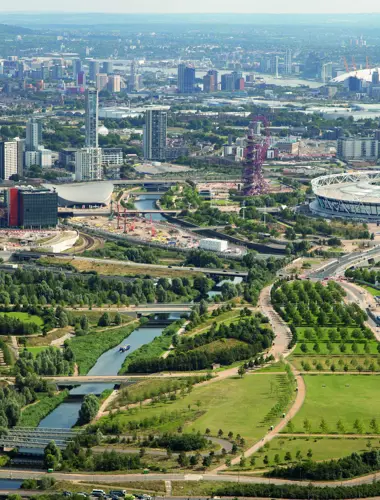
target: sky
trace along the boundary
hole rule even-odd
[[[61,2],[49,0],[19,0],[15,2],[9,2],[2,0],[0,4],[0,12],[51,12],[55,11],[76,12],[143,13],[286,13],[380,13],[380,0],[368,0],[361,2],[346,0],[271,0],[267,2],[260,0],[239,0],[235,2],[228,0],[114,0],[107,2],[103,0],[65,0]]]

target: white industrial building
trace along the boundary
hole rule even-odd
[[[228,243],[226,240],[222,240],[209,238],[204,238],[206,239],[201,239],[199,243],[199,248],[205,250],[219,252],[225,252],[228,248]]]

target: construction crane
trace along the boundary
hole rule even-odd
[[[348,73],[350,72],[349,67],[347,62],[346,57],[343,57],[343,60],[346,71]]]
[[[266,117],[262,115],[259,115],[254,117],[249,126],[247,141],[246,160],[242,175],[243,188],[244,194],[249,196],[266,193],[268,189],[267,182],[264,180],[262,168],[264,161],[265,161],[270,144],[269,123]],[[264,135],[261,134],[261,125],[264,125]]]
[[[366,56],[366,69],[370,69],[369,58],[370,57]]]
[[[352,56],[352,66],[355,71],[357,70],[357,68],[354,56]]]

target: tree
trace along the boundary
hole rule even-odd
[[[89,394],[85,396],[79,412],[79,419],[78,421],[81,426],[90,422],[94,419],[98,412],[100,407],[98,398],[93,394]]]
[[[238,376],[239,374],[240,378],[243,378],[244,374],[245,376],[246,371],[245,367],[242,365],[241,365],[238,370]]]
[[[61,452],[54,441],[52,441],[45,447],[44,452],[44,463],[46,468],[49,468],[56,469],[61,459]]]
[[[240,459],[240,467],[245,467],[246,465],[246,459],[243,454]]]
[[[122,318],[120,313],[118,311],[115,315],[114,320],[115,325],[121,325],[122,323]]]
[[[310,422],[306,417],[303,422],[303,426],[306,433],[309,434],[310,434],[311,430],[311,426]]]
[[[218,437],[221,438],[223,435],[224,434],[222,429],[219,429],[218,433]]]
[[[106,312],[99,318],[98,322],[98,326],[105,327],[110,326],[111,324],[111,322],[110,317],[108,312]]]
[[[327,433],[328,429],[327,424],[324,418],[322,418],[320,422],[320,426],[319,426],[322,433]]]
[[[313,455],[312,449],[308,449],[307,456],[310,460],[311,459]]]
[[[285,461],[289,461],[288,462],[292,460],[292,457],[290,452],[289,451],[285,453],[285,458],[284,456]]]
[[[256,462],[256,460],[255,456],[251,456],[250,460],[250,464],[253,468],[255,466]]]
[[[182,467],[187,467],[189,464],[189,459],[184,451],[181,451],[179,455],[177,460],[179,465]]]

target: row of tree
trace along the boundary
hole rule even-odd
[[[15,368],[17,373],[24,377],[29,373],[34,373],[40,375],[72,375],[74,364],[74,355],[70,347],[66,346],[63,351],[57,348],[51,346],[39,352],[34,356],[32,353],[26,350],[22,351],[19,358],[16,363]]]
[[[380,453],[377,449],[372,451],[364,452],[360,454],[354,453],[347,457],[336,460],[332,460],[324,462],[316,462],[309,460],[305,462],[301,462],[285,468],[281,467],[277,467],[265,474],[269,477],[278,477],[290,479],[305,480],[340,480],[360,476],[380,469]]]

